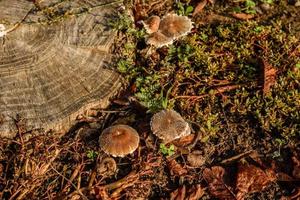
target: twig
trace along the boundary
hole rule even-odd
[[[223,164],[227,164],[233,162],[233,161],[241,159],[241,158],[246,156],[252,153],[253,151],[254,153],[254,150],[251,150],[247,151],[232,157],[224,160],[220,163]]]
[[[84,200],[88,200],[88,198],[82,193],[80,189],[76,188],[78,187],[71,182],[73,181],[71,181],[59,172],[51,165],[50,164],[51,169],[57,173],[58,175],[62,177],[72,185],[78,193],[78,194],[82,195],[81,196]]]
[[[137,174],[135,170],[131,172],[128,175],[121,179],[113,183],[111,183],[107,185],[104,186],[106,189],[111,190],[121,187],[123,184],[128,183],[131,178],[137,175]]]
[[[238,88],[242,86],[240,85],[228,85],[226,86],[222,86],[215,89],[215,91],[217,94],[221,94],[221,93],[230,91]],[[195,100],[204,98],[209,96],[209,94],[205,94],[201,95],[183,95],[174,97],[174,99],[179,99],[186,98]]]

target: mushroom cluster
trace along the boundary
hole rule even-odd
[[[188,17],[184,16],[180,16],[176,14],[168,14],[161,19],[157,16],[152,16],[146,20],[142,22],[148,34],[150,34],[147,39],[147,43],[154,46],[159,48],[160,47],[167,45],[172,44],[174,40],[186,35],[190,32],[193,27],[191,20]]]
[[[191,129],[189,124],[184,120],[180,114],[173,110],[162,110],[154,115],[151,120],[151,128],[153,133],[165,143],[168,143],[174,140],[188,135],[191,134]]]
[[[139,136],[136,130],[131,127],[127,125],[114,125],[103,130],[102,133],[99,138],[99,144],[101,149],[106,153],[115,157],[123,157],[129,154],[134,152],[137,148],[139,144]]]

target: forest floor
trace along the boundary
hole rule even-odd
[[[300,199],[300,32],[300,1],[284,0],[197,0],[185,1],[153,0],[142,3],[138,1],[125,3],[125,9],[119,13],[120,18],[110,23],[119,32],[113,54],[117,55],[116,67],[127,83],[124,91],[112,101],[111,106],[105,110],[95,111],[94,115],[84,117],[67,133],[62,136],[51,133],[42,134],[29,138],[23,138],[21,133],[11,142],[1,141],[0,147],[3,154],[0,161],[0,199],[91,199],[172,199],[176,200],[195,199],[282,199]],[[153,15],[163,16],[168,13],[174,13],[187,16],[193,21],[193,29],[189,34],[175,41],[171,45],[155,49],[146,44],[147,33],[140,22]],[[123,158],[110,158],[99,150],[98,137],[103,129],[114,124],[127,124],[135,128],[140,136],[140,144],[137,151]],[[175,109],[192,126],[193,134],[165,145],[151,132],[150,121],[153,114],[163,109]]]

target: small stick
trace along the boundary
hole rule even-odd
[[[252,153],[254,150],[250,150],[248,151],[247,151],[232,157],[222,161],[221,164],[227,164],[233,162],[233,161],[241,159],[241,158],[246,156]]]
[[[121,187],[121,186],[129,181],[133,176],[137,175],[136,171],[135,170],[131,172],[128,175],[121,179],[113,183],[111,183],[107,185],[104,186],[106,189],[111,190]]]
[[[77,186],[73,184],[72,181],[71,181],[59,172],[51,165],[50,164],[51,169],[57,173],[58,175],[62,177],[72,185],[78,193],[78,194],[82,195],[81,196],[84,200],[88,200],[88,199],[81,191],[81,190],[76,187]]]

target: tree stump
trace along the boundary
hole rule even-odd
[[[103,108],[108,105],[110,98],[118,92],[121,87],[121,77],[109,66],[111,58],[111,48],[116,34],[108,25],[110,20],[114,19],[116,10],[121,6],[122,2],[114,0],[38,0],[33,1],[21,0],[0,0],[0,24],[5,27],[6,34],[0,38],[0,137],[14,137],[17,132],[16,120],[20,119],[24,122],[26,130],[41,129],[46,130],[50,129],[64,131],[69,129],[74,123],[78,115],[92,108]]]

